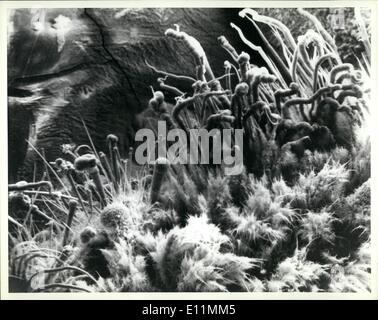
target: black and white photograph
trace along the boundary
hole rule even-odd
[[[254,6],[254,2],[221,2],[216,6],[200,6],[134,5],[96,7],[85,1],[76,7],[35,5],[1,8],[6,11],[6,64],[2,70],[7,90],[4,124],[7,134],[2,166],[5,176],[1,213],[3,224],[1,256],[7,283],[0,283],[8,294],[65,294],[73,297],[78,293],[251,293],[281,293],[284,298],[293,293],[373,294],[376,287],[373,234],[377,232],[371,218],[371,138],[374,125],[374,91],[372,59],[373,6],[344,5],[329,1],[327,6],[305,1],[294,7],[287,1],[278,6]]]

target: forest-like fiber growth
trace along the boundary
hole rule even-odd
[[[256,66],[246,52],[237,52],[225,37],[219,36],[219,45],[230,54],[230,61],[225,61],[225,73],[217,78],[199,42],[178,27],[166,30],[166,36],[181,42],[197,66],[192,75],[180,75],[166,72],[150,64],[152,70],[163,77],[158,79],[159,89],[154,91],[148,107],[171,128],[181,128],[187,132],[193,128],[220,128],[243,129],[244,170],[240,175],[225,176],[223,165],[186,165],[170,164],[166,158],[159,158],[151,165],[141,168],[133,162],[133,149],[127,159],[122,159],[117,146],[118,137],[110,134],[107,138],[108,150],[97,151],[88,133],[88,145],[65,147],[61,158],[53,160],[43,158],[45,169],[42,179],[9,185],[9,291],[40,292],[212,291],[289,292],[369,292],[371,265],[370,256],[370,202],[369,75],[370,55],[362,53],[364,62],[357,68],[341,60],[332,36],[324,29],[315,16],[303,10],[298,11],[315,26],[296,40],[282,22],[257,14],[254,10],[246,9],[239,14],[251,23],[261,41],[258,47],[248,40],[238,26],[231,24],[246,44],[246,50],[259,52],[266,64],[265,68]],[[263,24],[276,39],[280,47],[272,47],[260,29]],[[361,44],[370,50],[363,21],[359,21]],[[187,80],[190,90],[174,87],[174,79]]]

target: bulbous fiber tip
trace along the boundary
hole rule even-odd
[[[293,82],[292,82],[289,87],[290,87],[291,90],[295,90],[298,91],[299,89],[299,85],[297,83]]]
[[[227,43],[228,42],[225,36],[223,35],[220,36],[216,39],[222,44]]]
[[[106,140],[107,142],[116,143],[118,142],[118,138],[117,136],[113,134],[109,134],[106,138]]]
[[[77,205],[78,207],[78,202],[75,200],[73,199],[69,201],[69,208],[72,209],[76,209]]]
[[[239,83],[235,88],[235,94],[240,95],[246,95],[248,93],[249,87],[247,84],[248,83],[243,82],[241,83]]]
[[[74,166],[76,170],[81,171],[90,169],[96,167],[97,163],[97,161],[96,157],[92,154],[85,154],[75,159]]]
[[[159,91],[156,91],[154,94],[154,98],[158,103],[162,103],[163,102],[165,97],[164,96],[163,92]]]
[[[250,59],[250,55],[247,53],[243,51],[243,53],[242,51],[238,58],[238,63],[240,64],[248,62]]]
[[[164,35],[165,33],[165,36],[170,36],[174,34],[176,34],[176,30],[172,29],[173,28],[169,28],[165,31]]]
[[[255,19],[256,16],[259,16],[259,14],[254,10],[250,8],[245,8],[238,13],[240,17],[244,18],[245,17],[249,14],[252,16],[252,19]]]

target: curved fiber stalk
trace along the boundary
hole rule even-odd
[[[66,284],[60,283],[55,283],[51,284],[45,285],[42,287],[40,287],[32,290],[32,292],[38,292],[45,291],[51,289],[59,288],[68,289],[86,292],[90,293],[91,291],[85,288],[73,285]]]
[[[274,94],[275,104],[278,111],[279,112],[281,113],[281,98],[290,96],[296,94],[300,95],[299,86],[298,84],[293,82],[293,83],[290,84],[289,89],[279,89],[274,92]]]
[[[266,16],[258,14],[255,10],[248,8],[246,8],[239,12],[239,16],[244,17],[249,14],[253,20],[263,23],[267,24],[276,28],[282,32],[284,36],[285,39],[290,46],[291,49],[294,50],[296,46],[296,44],[294,38],[293,38],[289,29],[285,24],[278,20],[271,17]]]
[[[312,74],[312,72],[310,68],[303,60],[299,59],[299,55],[298,53],[300,52],[301,42],[304,42],[305,40],[303,36],[301,37],[303,38],[299,38],[299,41],[297,47],[296,47],[294,52],[293,59],[291,67],[291,74],[292,80],[293,82],[297,82],[297,72],[296,72],[298,63],[300,65],[301,65],[304,70],[304,71],[306,74],[308,76]]]
[[[92,152],[92,148],[89,146],[85,144],[81,145],[79,145],[79,146],[75,148],[74,153],[78,155],[79,157],[80,153],[80,152],[84,151],[86,153],[90,153]]]
[[[121,183],[121,175],[123,174],[123,170],[122,161],[119,150],[117,146],[114,146],[112,150],[113,152],[113,156],[115,160],[115,167],[117,170],[117,174],[119,178],[119,183]]]
[[[243,119],[243,127],[246,128],[248,119],[253,115],[259,110],[265,109],[267,106],[269,109],[269,105],[265,102],[261,101],[256,101],[258,102],[253,103],[247,112],[244,114]]]
[[[261,83],[272,83],[278,79],[275,76],[267,74],[268,75],[262,74],[258,74],[254,79],[252,83],[252,93],[253,103],[257,102],[259,94],[258,93],[258,88]]]
[[[164,79],[162,78],[158,78],[157,81],[158,82],[161,89],[171,92],[172,94],[176,96],[180,96],[184,95],[184,92],[183,92],[177,88],[173,86],[167,85],[164,83]]]
[[[362,37],[361,37],[365,47],[365,54],[370,65],[371,59],[371,45],[369,40],[369,36],[366,28],[364,19],[362,17],[361,12],[361,8],[358,7],[354,8],[354,9],[356,20],[362,35]]]
[[[102,204],[102,206],[106,206],[107,204],[105,192],[104,190],[100,176],[98,167],[95,167],[91,169],[90,168],[89,173],[92,178],[98,192],[100,196]]]
[[[336,66],[331,70],[330,75],[330,83],[335,83],[337,75],[341,72],[347,71],[349,72],[353,70],[354,68],[352,64],[348,63],[344,63]]]
[[[304,38],[303,39],[302,41],[298,41],[298,50],[300,54],[303,59],[305,66],[309,68],[312,72],[312,68],[310,59],[306,48],[307,46],[307,40],[306,36],[300,36]]]
[[[243,83],[238,84],[235,89],[235,93],[232,95],[231,102],[231,110],[232,114],[235,118],[234,127],[236,129],[241,129],[242,127],[242,114],[243,110],[245,107],[245,101],[244,101],[249,89],[249,87],[245,82],[241,82]]]
[[[235,62],[238,62],[238,59],[239,55],[235,49],[229,42],[226,37],[222,35],[223,36],[219,36],[217,39],[220,45],[228,52]]]
[[[290,118],[290,113],[289,115],[288,110],[292,105],[303,104],[310,104],[323,94],[328,93],[330,93],[335,90],[340,90],[341,86],[336,84],[332,86],[321,88],[309,98],[297,98],[289,100],[285,102],[282,108],[282,116],[287,119]],[[310,115],[313,110],[311,108]]]
[[[252,42],[247,39],[240,28],[233,23],[230,24],[232,28],[236,29],[242,41],[247,45],[253,50],[257,51],[263,59],[270,69],[279,80],[282,85],[285,86],[286,80],[285,82],[283,77],[271,60],[266,54],[263,49],[259,46],[254,45]]]
[[[110,180],[113,184],[114,187],[115,185],[115,179],[112,171],[108,160],[107,157],[104,152],[100,151],[99,153],[99,157],[103,167],[104,167],[105,171],[105,172],[108,176],[108,180]]]
[[[209,108],[211,114],[217,114],[220,110],[217,104],[213,99],[215,97],[208,97],[208,98],[203,100],[202,105],[200,112],[200,116],[199,121],[201,123],[206,122],[206,118],[205,120],[206,114],[206,112]],[[219,103],[221,102],[219,101],[218,101]]]
[[[298,8],[298,12],[306,17],[312,22],[328,44],[332,47],[335,52],[337,52],[337,47],[333,39],[330,34],[326,31],[322,24],[317,18],[317,17],[308,12],[301,8]]]
[[[342,74],[336,79],[336,83],[341,84],[342,84],[344,80],[353,79],[351,74],[349,73],[344,73]]]
[[[190,82],[193,83],[197,80],[189,76],[179,75],[164,71],[158,69],[150,64],[145,60],[145,64],[155,72],[174,79],[181,80],[185,80]]]
[[[72,223],[77,207],[78,204],[77,201],[73,200],[72,199],[69,203],[69,208],[67,220],[63,237],[62,243],[62,247],[64,247],[67,243]]]
[[[252,23],[256,29],[266,49],[282,75],[287,85],[288,85],[293,81],[288,68],[286,66],[275,50],[271,45],[264,35],[259,27],[254,20],[249,17],[247,17]]]
[[[350,97],[361,98],[362,96],[362,92],[357,90],[343,90],[336,98],[338,102],[340,105],[344,102],[345,98]]]
[[[100,176],[99,169],[97,165],[97,158],[92,154],[87,154],[77,158],[74,163],[75,170],[82,171],[84,170],[88,172],[93,181],[100,196],[101,203],[104,207],[106,204],[106,198],[105,193]]]
[[[226,89],[231,91],[232,90],[231,83],[231,64],[230,62],[226,60],[224,63],[225,73],[227,75],[226,80]]]
[[[224,91],[218,92],[220,91],[208,91],[210,92],[199,93],[189,98],[184,99],[180,99],[175,106],[172,111],[172,117],[175,121],[181,128],[187,132],[188,130],[180,117],[180,114],[183,109],[188,107],[190,104],[194,103],[197,98],[199,97],[203,97],[205,98],[214,95],[223,95],[228,93]]]
[[[67,177],[72,188],[75,194],[78,199],[81,206],[86,215],[87,215],[87,212],[82,198],[78,190],[75,182],[72,176],[72,172],[70,172],[74,169],[69,169],[67,173]]]
[[[317,88],[317,80],[319,69],[324,62],[328,60],[331,61],[332,59],[336,61],[338,64],[339,60],[339,57],[332,53],[330,53],[321,57],[316,63],[314,71],[313,82],[313,92],[316,92]]]
[[[200,43],[195,38],[191,36],[186,33],[179,30],[178,25],[176,29],[176,30],[170,28],[166,30],[165,35],[183,41],[189,50],[191,54],[195,57],[196,61],[197,66],[198,65],[202,64],[202,60],[205,67],[206,72],[210,79],[214,79],[215,78],[206,56],[206,55]]]
[[[219,124],[224,121],[232,124],[235,120],[235,117],[230,115],[226,115],[223,113],[217,113],[219,114],[214,114],[208,117],[207,119],[205,128],[208,130],[210,130],[213,128],[218,124]]]
[[[211,100],[210,101],[213,106],[214,111],[215,113],[219,111],[219,109],[229,109],[231,108],[231,104],[230,100],[227,95],[227,94],[231,94],[231,90],[228,89],[224,91],[221,90],[223,90],[218,80],[214,80],[211,84],[211,92],[215,92],[218,94],[209,95],[205,96],[202,103],[203,107],[202,108],[201,114],[201,118],[203,118],[204,111],[207,100]],[[221,92],[225,92],[222,95]],[[218,107],[221,106],[221,108]]]
[[[51,193],[53,187],[50,181],[42,181],[30,183],[24,182],[23,183],[22,181],[15,184],[9,184],[8,187],[8,191],[20,191],[37,188],[46,187],[49,191]]]
[[[115,181],[114,188],[117,194],[119,190],[119,184],[118,186],[119,180],[119,175],[117,175],[117,171],[115,155],[114,156],[113,148],[118,142],[118,137],[113,134],[109,134],[106,138],[106,139],[108,146],[109,153],[110,159],[110,165],[111,165],[114,177],[114,183]]]

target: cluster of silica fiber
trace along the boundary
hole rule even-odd
[[[251,50],[256,50],[266,62],[266,67],[256,67],[247,52],[238,53],[227,39],[220,37],[218,42],[230,55],[231,61],[225,61],[225,73],[217,78],[203,49],[196,39],[177,28],[168,30],[166,35],[185,46],[197,65],[193,75],[181,76],[151,68],[166,77],[158,79],[160,90],[154,92],[149,105],[172,128],[215,128],[242,129],[244,137],[244,172],[236,176],[224,176],[222,169],[203,166],[170,164],[167,159],[159,159],[139,178],[133,178],[132,155],[125,161],[118,152],[118,136],[107,136],[108,150],[98,153],[93,146],[80,146],[66,152],[66,158],[46,163],[47,171],[39,183],[20,183],[10,186],[10,271],[12,284],[26,291],[305,291],[358,292],[370,290],[370,143],[361,139],[360,129],[366,127],[368,96],[363,80],[370,70],[358,69],[343,62],[336,50],[332,38],[317,22],[315,17],[300,11],[318,27],[295,40],[283,23],[246,9],[239,14],[251,22],[262,40],[260,48],[250,42],[236,25],[232,25]],[[277,54],[259,27],[265,23],[282,45],[282,54]],[[170,78],[178,77],[192,83],[193,92],[185,93],[168,82]],[[177,97],[171,113],[165,100],[167,91]]]

